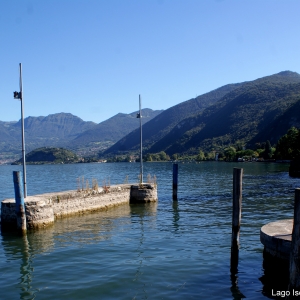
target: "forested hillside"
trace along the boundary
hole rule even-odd
[[[169,156],[177,153],[196,155],[200,150],[205,152],[216,151],[224,152],[227,147],[244,148],[253,148],[268,141],[273,145],[292,127],[300,128],[300,75],[294,72],[286,71],[273,75],[242,83],[229,84],[205,94],[181,103],[163,111],[155,111],[145,108],[142,112],[144,154],[165,152]],[[53,114],[46,117],[25,117],[25,136],[26,152],[41,147],[67,147],[82,156],[111,156],[124,154],[129,155],[138,153],[140,142],[139,122],[136,117],[137,111],[130,114],[120,113],[101,123],[86,122],[79,118],[68,113]],[[0,122],[0,161],[6,155],[21,156],[21,133],[20,122]]]
[[[76,154],[69,150],[61,148],[49,147],[44,147],[33,150],[27,154],[26,155],[26,164],[64,164],[75,163],[79,160]],[[18,160],[13,164],[22,164],[22,159]]]
[[[229,84],[205,94],[183,102],[164,111],[156,117],[143,126],[143,143],[144,147],[149,148],[156,142],[165,136],[183,119],[201,112],[208,107],[220,100],[223,96],[241,86],[243,84]],[[109,149],[104,153],[113,153],[133,151],[139,148],[140,139],[139,128],[127,135]]]
[[[174,125],[172,129],[162,137],[152,140],[152,143],[147,142],[147,136],[145,137],[146,143],[145,153],[156,153],[163,151],[170,155],[176,153],[196,153],[201,149],[205,151],[217,150],[231,145],[240,144],[245,146],[256,143],[264,142],[268,139],[274,143],[292,126],[299,124],[300,79],[300,75],[291,71],[286,71],[274,75],[265,77],[249,82],[234,86],[235,88],[227,92],[219,99],[201,111],[182,120]],[[134,151],[139,142],[135,132],[133,132],[109,149],[107,153],[116,153],[116,151]],[[155,128],[156,118],[147,124],[147,127]],[[132,142],[133,138],[136,143]]]
[[[69,147],[73,149],[78,149],[91,148],[96,147],[98,150],[107,148],[107,147],[112,145],[120,139],[135,129],[139,127],[139,121],[137,118],[137,111],[129,114],[120,113],[100,123],[88,130],[80,134],[74,139],[69,143]],[[142,109],[143,123],[146,123],[158,115],[163,111],[161,110],[154,110],[147,108]]]

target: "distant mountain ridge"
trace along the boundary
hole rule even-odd
[[[45,117],[42,116],[38,117],[28,117],[24,119],[25,143],[26,151],[30,151],[36,148],[47,146],[61,147],[66,145],[68,141],[72,140],[76,136],[86,130],[97,125],[93,122],[86,122],[79,118],[69,113],[59,113],[57,114],[52,114]],[[0,154],[15,154],[21,151],[21,119],[17,122],[0,122]]]
[[[164,111],[156,117],[143,126],[143,146],[147,148],[151,147],[156,142],[165,136],[181,121],[188,117],[201,112],[208,107],[220,100],[223,96],[239,87],[241,83],[236,84],[229,84],[197,97],[178,104]],[[140,139],[139,134],[139,129],[137,129],[128,134],[106,151],[104,152],[105,154],[112,153],[117,153],[129,151],[133,151],[139,148]]]
[[[196,153],[201,149],[205,151],[218,151],[228,146],[237,144],[252,147],[267,140],[274,144],[292,126],[300,127],[300,74],[289,71],[285,71],[276,74],[245,82],[225,85],[212,91],[192,99],[182,102],[163,111],[156,111],[146,108],[142,110],[143,136],[143,143],[144,153],[156,153],[164,150],[169,155],[177,153]],[[134,153],[138,151],[140,144],[139,121],[136,117],[137,111],[129,114],[120,113],[98,124],[91,122],[86,122],[79,118],[68,113],[53,114],[46,117],[31,117],[25,118],[25,134],[26,152],[42,147],[64,147],[75,151],[77,155],[98,155],[99,151],[105,156]],[[0,122],[0,161],[5,157],[21,155],[21,141],[20,122]]]
[[[112,144],[120,138],[139,126],[138,118],[136,119],[136,112],[125,114],[120,113],[103,122],[98,124],[88,121],[84,121],[80,118],[69,113],[59,113],[46,116],[33,117],[29,116],[24,119],[25,137],[25,144],[26,152],[30,152],[34,149],[44,147],[63,147],[79,151],[83,154],[89,153],[90,147],[95,147],[95,152],[102,148]],[[0,121],[0,161],[10,157],[16,160],[16,156],[21,155],[21,119],[17,122],[6,122]],[[143,109],[144,121],[146,122],[159,114],[160,110],[153,111],[147,108]],[[97,144],[96,147],[93,145],[93,141]]]
[[[224,91],[225,86],[206,94],[207,98],[216,90],[223,91],[222,95],[209,103],[206,107],[192,113],[187,117],[175,122],[166,130],[166,126],[158,129],[164,133],[161,137],[157,137],[157,119],[167,116],[173,110],[178,110],[178,106],[165,110],[162,114],[147,123],[144,130],[146,132],[144,153],[155,153],[163,151],[170,155],[176,153],[195,153],[200,149],[207,151],[220,149],[238,142],[249,146],[259,142],[264,142],[268,139],[273,143],[294,124],[299,124],[300,119],[300,75],[294,72],[286,71],[273,75],[234,85],[230,85],[231,89]],[[106,150],[105,154],[113,154],[137,150],[139,142],[138,131],[134,131]],[[280,121],[280,131],[276,124]],[[179,105],[188,104],[184,102]]]
[[[109,142],[111,145],[129,133],[133,130],[139,127],[139,120],[137,119],[137,115],[138,111],[129,114],[119,113],[112,117],[96,125],[90,129],[80,134],[73,140],[69,146],[73,148],[76,147],[80,147],[83,145],[88,145],[92,146],[99,143],[104,142]],[[142,109],[142,115],[143,123],[146,123],[161,113],[164,110],[154,110],[147,108]]]
[[[192,152],[199,148],[206,150],[213,148],[217,149],[221,147],[239,142],[246,145],[254,147],[254,142],[264,142],[269,139],[274,145],[280,137],[280,133],[272,131],[262,139],[258,139],[260,133],[267,130],[271,124],[284,115],[287,109],[293,107],[300,99],[300,75],[283,72],[273,76],[270,76],[246,83],[238,89],[227,94],[221,101],[210,107],[201,114],[190,118],[179,124],[180,128],[171,133],[171,135],[160,141],[148,151],[156,151],[163,148],[170,154],[180,152]],[[285,132],[290,128],[288,127],[282,127],[281,132]]]
[[[78,134],[83,132],[95,126],[96,123],[89,121],[84,121],[80,118],[69,113],[58,113],[56,114],[51,114],[45,117],[32,117],[30,116],[24,119],[24,125],[27,132],[27,139],[36,138],[38,137],[43,138],[51,138],[55,137],[58,139],[71,139],[75,138]],[[20,127],[21,125],[21,120],[14,125]]]

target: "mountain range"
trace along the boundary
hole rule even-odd
[[[76,150],[80,149],[83,147],[97,147],[98,151],[100,149],[99,145],[102,145],[102,150],[110,146],[129,133],[135,129],[139,127],[139,122],[137,118],[137,111],[129,114],[120,113],[98,124],[78,135],[73,139],[68,146]],[[146,123],[158,115],[163,111],[161,110],[154,110],[147,108],[142,109],[143,122]]]
[[[88,155],[98,153],[100,149],[106,148],[131,131],[139,126],[139,122],[136,117],[137,111],[129,114],[120,113],[103,122],[97,124],[93,122],[87,122],[69,113],[60,113],[37,117],[28,117],[24,119],[25,142],[26,152],[29,152],[34,149],[42,147],[64,147],[74,150],[79,154]],[[6,122],[0,121],[0,160],[11,159],[15,159],[21,155],[21,120],[17,122]],[[148,121],[159,114],[162,110],[152,110],[147,108],[142,110],[144,117],[144,122]]]
[[[300,74],[289,71],[285,71],[273,75],[264,77],[251,81],[226,85],[192,99],[183,102],[164,110],[152,110],[147,108],[142,110],[143,136],[143,143],[144,153],[155,153],[164,151],[169,155],[179,153],[196,154],[200,149],[204,151],[221,150],[229,146],[240,145],[247,147],[253,147],[268,140],[274,145],[282,135],[284,135],[291,126],[300,127]],[[101,123],[86,122],[70,113],[63,113],[55,114],[44,117],[31,117],[25,118],[25,136],[27,152],[40,147],[64,147],[73,150],[80,155],[96,155],[101,151],[101,156],[107,156],[139,152],[140,140],[139,122],[136,118],[137,112],[128,114],[120,113]],[[21,141],[20,122],[0,122],[0,158],[21,155]]]
[[[274,144],[292,126],[300,127],[300,74],[289,71],[285,71],[273,75],[257,79],[253,81],[227,85],[206,94],[179,104],[166,110],[146,124],[143,129],[143,141],[145,148],[144,153],[155,153],[163,151],[170,155],[176,153],[196,153],[200,149],[207,151],[223,149],[230,145],[241,144],[247,147],[252,147],[257,143],[262,143],[268,140]],[[135,130],[124,137],[107,150],[104,154],[112,154],[137,151],[139,146],[139,131]]]

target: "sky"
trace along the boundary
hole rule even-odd
[[[1,0],[0,8],[0,121],[18,121],[21,117],[20,101],[13,98],[13,91],[19,91],[19,64],[22,63],[22,72],[24,117],[33,116],[45,116],[59,112],[71,113],[86,121],[102,122],[120,112],[130,113],[138,110],[140,94],[143,108],[165,109],[230,83],[234,83],[253,80],[287,70],[300,73],[300,1],[294,0],[117,0]]]

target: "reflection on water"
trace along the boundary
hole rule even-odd
[[[240,236],[239,269],[237,274],[230,276],[230,265],[232,169],[238,165],[222,163],[208,163],[179,165],[179,181],[178,202],[172,202],[172,164],[145,164],[145,173],[155,174],[158,180],[158,194],[159,202],[142,205],[124,205],[105,211],[57,220],[52,227],[37,231],[29,232],[25,238],[6,233],[0,236],[0,280],[1,296],[5,299],[144,299],[148,298],[157,299],[265,299],[269,297],[268,291],[276,282],[272,280],[272,286],[262,267],[262,246],[259,239],[259,231],[261,226],[274,220],[291,218],[293,213],[292,208],[294,189],[299,186],[299,180],[290,178],[282,165],[269,164],[238,164],[244,168],[243,189],[242,222]],[[46,186],[50,190],[62,184],[59,190],[76,188],[76,177],[95,178],[102,182],[100,178],[111,173],[114,183],[122,183],[127,174],[132,178],[137,178],[134,164],[92,164],[79,166],[41,166],[30,168],[28,181],[38,178],[39,184],[35,186],[36,193],[41,193],[41,188]],[[0,197],[10,194],[9,188],[0,190]],[[11,178],[11,165],[1,170],[8,170]]]
[[[172,207],[173,209],[173,225],[175,229],[175,232],[177,232],[179,228],[179,222],[180,218],[178,206],[178,201],[173,201]]]
[[[31,231],[25,237],[20,237],[8,232],[2,233],[2,245],[7,261],[15,260],[20,261],[20,281],[19,285],[20,293],[20,299],[33,299],[38,291],[32,287],[33,270],[32,263],[35,257],[43,253],[55,252],[55,248],[64,248],[77,246],[84,247],[89,244],[94,245],[102,241],[110,239],[112,232],[116,229],[121,230],[132,222],[137,224],[141,227],[134,236],[138,235],[138,247],[134,250],[137,254],[137,260],[138,264],[135,275],[135,280],[138,280],[143,261],[143,252],[144,226],[155,226],[155,216],[157,209],[157,203],[150,203],[141,205],[122,205],[108,210],[85,215],[81,215],[74,217],[59,219],[54,223],[54,226],[41,230]]]
[[[20,268],[20,299],[27,299],[34,298],[35,294],[35,292],[31,285],[33,269],[32,264],[30,252],[30,249],[28,241],[27,236],[23,236],[20,249],[20,253],[22,254],[22,260]]]
[[[13,260],[16,260],[20,262],[18,281],[17,285],[18,285],[20,295],[20,299],[34,299],[36,290],[32,286],[33,269],[32,262],[32,257],[30,247],[28,240],[27,235],[20,237],[20,236],[10,232],[11,233],[5,232],[7,233],[2,234],[2,245],[5,252],[7,258],[6,262],[9,263]]]
[[[67,247],[75,243],[78,244],[94,244],[99,241],[109,239],[114,228],[123,224],[115,222],[118,219],[130,216],[130,207],[127,205],[122,205],[104,211],[91,213],[92,214],[84,214],[56,220],[53,226],[50,226],[40,230],[30,231],[27,235],[28,246],[33,256],[45,252],[49,252],[56,247]],[[18,254],[22,252],[20,249],[28,249],[23,247],[12,233],[3,233],[3,238],[2,242],[5,253],[9,258],[15,257],[14,252]],[[125,224],[127,219],[126,218],[122,220]]]
[[[245,299],[246,297],[246,296],[242,294],[238,286],[238,274],[231,274],[230,278],[231,280],[232,285],[230,289],[232,296],[234,300],[238,300]]]

